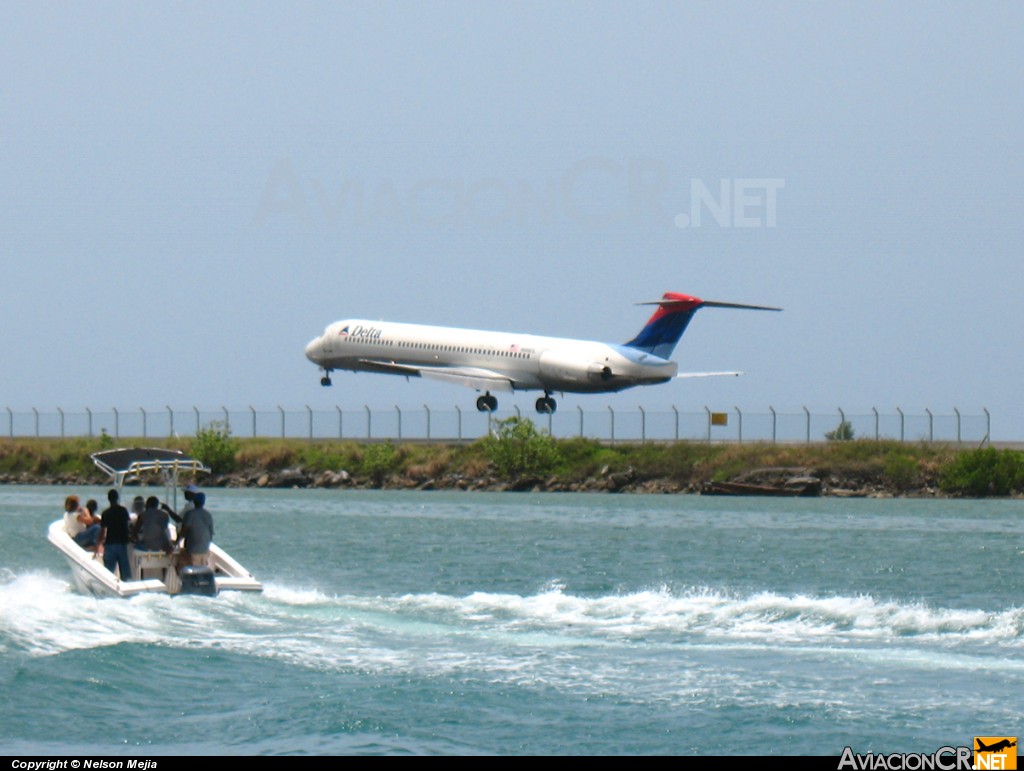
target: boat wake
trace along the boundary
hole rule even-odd
[[[73,592],[67,582],[46,573],[15,575],[0,576],[0,621],[3,646],[35,655],[50,655],[69,650],[133,643],[173,646],[215,646],[244,650],[251,645],[287,656],[317,643],[336,649],[375,639],[409,637],[440,641],[449,635],[501,641],[510,646],[648,645],[657,646],[743,644],[836,646],[916,641],[951,648],[974,643],[1018,647],[1024,638],[1024,609],[951,609],[859,596],[820,597],[762,592],[742,596],[703,586],[677,591],[662,588],[595,597],[570,595],[556,582],[531,595],[478,592],[461,597],[433,593],[386,596],[328,595],[317,590],[268,585],[263,595],[221,595],[218,599],[141,596],[128,600],[91,598]]]

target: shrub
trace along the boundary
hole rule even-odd
[[[238,441],[230,436],[230,429],[224,422],[214,421],[199,430],[190,444],[190,451],[191,455],[205,464],[215,473],[226,473],[232,471],[235,467],[239,445]]]
[[[911,489],[918,481],[920,474],[919,463],[908,455],[898,454],[891,454],[886,458],[882,473],[884,483],[890,488],[899,491],[905,491]]]
[[[507,478],[517,478],[527,476],[541,476],[550,474],[561,461],[561,454],[553,438],[548,434],[538,430],[531,420],[518,417],[511,417],[499,422],[494,433],[485,438],[482,442],[487,456],[495,470],[501,476]]]
[[[849,441],[854,439],[854,431],[852,425],[849,421],[842,420],[835,429],[826,433],[825,438],[830,441]]]
[[[959,454],[950,462],[943,467],[940,473],[940,487],[944,492],[980,497],[992,495],[1005,496],[1017,492],[1024,491],[1024,453],[1012,450],[998,450],[990,447]]]
[[[363,450],[361,468],[363,474],[370,478],[374,485],[380,486],[387,477],[396,470],[401,459],[394,445],[391,441],[380,443],[368,444]]]

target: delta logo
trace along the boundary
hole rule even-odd
[[[973,768],[977,771],[997,770],[1002,771],[1015,771],[1017,767],[1017,737],[974,737],[975,746]]]
[[[353,327],[346,325],[338,333],[338,337],[347,337],[375,339],[381,338],[382,334],[382,330],[375,327],[364,327],[360,324]]]

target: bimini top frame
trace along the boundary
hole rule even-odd
[[[94,453],[90,456],[96,466],[110,476],[116,487],[120,489],[127,482],[137,479],[146,473],[160,473],[166,486],[172,488],[176,500],[179,474],[209,473],[210,469],[201,462],[185,455],[180,451],[158,448],[123,448]]]

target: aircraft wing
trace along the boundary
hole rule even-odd
[[[680,373],[675,376],[678,378],[693,378],[712,377],[739,376],[745,373],[737,371],[723,371],[721,372],[702,372]]]
[[[404,375],[408,377],[421,377],[466,386],[477,390],[513,392],[513,379],[506,374],[482,368],[445,366],[413,365],[381,360],[361,359],[360,363],[369,369],[384,373]]]

